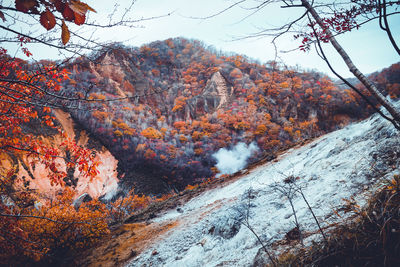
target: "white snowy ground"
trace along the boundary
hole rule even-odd
[[[276,162],[268,163],[253,170],[235,182],[224,187],[208,191],[190,201],[181,207],[183,212],[172,210],[154,219],[155,222],[179,221],[178,226],[159,238],[155,244],[130,262],[127,266],[252,266],[261,246],[252,232],[242,224],[248,203],[247,190],[252,188],[250,207],[250,224],[266,245],[281,239],[294,227],[294,217],[287,198],[273,188],[277,185],[286,185],[282,182],[287,176],[301,177],[296,183],[303,188],[303,192],[323,226],[338,218],[332,211],[344,204],[343,198],[354,196],[362,205],[365,201],[365,188],[373,189],[380,177],[391,177],[399,165],[395,159],[400,155],[400,136],[392,126],[375,115],[365,121],[347,126],[343,129],[330,133],[303,147],[289,151]],[[309,231],[318,229],[303,199],[298,194],[293,201],[302,230]],[[311,238],[320,238],[318,234]]]

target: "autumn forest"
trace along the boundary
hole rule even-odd
[[[171,13],[133,20],[126,18],[136,0],[121,14],[114,10],[108,23],[89,20],[98,8],[77,0],[16,0],[7,5],[0,2],[1,35],[0,49],[0,266],[38,266],[71,265],[76,255],[83,255],[102,240],[110,240],[113,233],[136,215],[141,218],[138,228],[145,228],[157,209],[176,208],[175,200],[183,196],[186,202],[201,190],[237,176],[238,172],[227,173],[217,167],[218,159],[216,155],[221,149],[230,150],[240,144],[252,150],[244,165],[272,162],[286,151],[309,143],[326,134],[367,118],[376,111],[399,129],[398,113],[390,111],[390,103],[400,98],[400,62],[367,75],[382,98],[377,96],[362,79],[343,79],[312,70],[291,66],[276,58],[263,62],[238,53],[222,51],[200,40],[176,37],[135,46],[120,42],[101,43],[78,32],[80,28],[111,29],[123,25],[133,30],[138,22],[170,17]],[[333,42],[329,27],[341,34],[359,26],[357,20],[361,14],[371,14],[384,8],[363,4],[369,1],[351,1],[355,5],[361,3],[358,8],[340,12],[320,21],[307,1],[302,0],[300,6],[308,9],[301,18],[312,13],[315,21],[307,23],[307,31],[294,37],[300,40],[299,51],[308,51],[311,45]],[[64,56],[60,59],[36,59],[32,44],[58,50]],[[20,24],[26,29],[37,26],[44,32],[36,35],[36,27],[26,32],[17,30]],[[387,104],[390,116],[378,109]],[[14,56],[12,48],[18,47],[19,56]],[[125,260],[134,257],[136,252],[132,250]],[[238,1],[221,13],[245,1]],[[321,47],[319,57],[325,57]],[[323,31],[316,30],[318,22]]]
[[[285,149],[343,126],[351,122],[367,117],[371,111],[355,92],[319,73],[300,70],[270,62],[263,65],[239,55],[228,56],[207,47],[200,42],[177,38],[153,43],[137,48],[110,46],[103,52],[92,56],[92,61],[77,58],[71,66],[71,80],[66,81],[63,87],[66,93],[79,91],[88,95],[93,102],[84,103],[91,111],[70,110],[74,118],[105,145],[119,159],[121,169],[141,188],[142,179],[134,174],[153,176],[161,178],[151,183],[151,189],[142,189],[146,192],[157,193],[183,189],[189,184],[200,182],[206,178],[213,178],[218,171],[212,156],[218,149],[233,146],[239,142],[255,142],[260,149],[259,153],[253,156],[253,161],[265,157],[272,157],[278,151]],[[396,70],[399,65],[395,65],[374,77],[379,81],[379,86],[388,88],[392,98],[396,98],[399,91]],[[111,101],[101,102],[104,98]]]

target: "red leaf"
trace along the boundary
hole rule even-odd
[[[53,14],[53,13],[48,10],[47,10],[43,12],[42,13],[40,17],[40,22],[42,26],[48,30],[50,30],[55,27],[56,22],[55,18]]]
[[[32,54],[27,48],[23,47],[22,50],[24,54],[28,57],[32,56]]]
[[[0,17],[3,21],[4,23],[6,21],[5,17],[3,13],[3,12],[0,11]]]
[[[60,0],[55,0],[54,6],[55,5],[57,11],[61,13],[63,13],[65,7],[65,3]]]
[[[39,4],[37,2],[36,0],[15,0],[15,6],[17,10],[25,13],[32,9]]]
[[[85,14],[83,14],[75,13],[75,19],[74,21],[76,25],[80,25],[84,24],[85,20]]]
[[[65,19],[65,20],[69,21],[73,21],[75,17],[73,10],[70,8],[68,4],[66,4],[64,10],[62,14]]]
[[[70,4],[70,8],[76,13],[82,14],[86,14],[86,13],[88,10],[93,12],[97,12],[95,10],[85,3],[82,2],[78,0],[71,0]]]
[[[68,28],[63,19],[62,24],[62,33],[61,38],[64,45],[66,45],[68,42],[70,38],[70,33]]]

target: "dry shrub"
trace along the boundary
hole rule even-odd
[[[92,245],[98,240],[109,233],[106,217],[107,211],[105,205],[97,200],[92,200],[83,204],[76,210],[72,204],[75,195],[72,189],[65,188],[63,192],[47,203],[39,205],[21,208],[16,205],[13,206],[5,213],[14,215],[11,217],[0,216],[0,258],[1,262],[9,264],[10,266],[21,265],[27,266],[39,261],[45,263],[56,262],[72,253]]]
[[[111,203],[109,207],[111,220],[112,223],[120,223],[124,221],[128,216],[133,214],[137,211],[145,208],[152,202],[152,198],[148,196],[142,195],[136,195],[132,189],[126,196],[122,197]]]
[[[129,217],[140,211],[142,211],[151,205],[153,205],[156,203],[165,201],[171,197],[177,195],[173,192],[168,193],[170,194],[165,194],[158,198],[144,195],[139,195],[135,194],[135,190],[133,188],[126,196],[118,198],[116,201],[110,203],[108,207],[109,211],[110,221],[111,224],[115,224],[122,223]]]
[[[357,206],[349,207],[357,216],[351,223],[337,227],[331,233],[327,243],[318,243],[306,249],[302,249],[294,253],[289,252],[281,255],[278,259],[278,266],[400,266],[400,176],[395,175],[393,179],[389,181],[379,190],[373,196],[365,209],[359,209]]]

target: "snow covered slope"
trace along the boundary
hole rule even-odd
[[[344,204],[343,198],[353,197],[363,205],[368,189],[373,189],[380,177],[391,177],[397,168],[400,155],[400,135],[390,124],[375,115],[369,119],[329,134],[301,148],[289,151],[274,162],[269,163],[252,170],[242,178],[222,188],[217,188],[206,192],[190,201],[176,210],[170,211],[154,219],[151,223],[175,222],[178,226],[161,236],[145,251],[132,260],[127,266],[251,266],[266,256],[262,255],[261,245],[254,234],[245,226],[247,213],[249,210],[249,225],[266,245],[285,238],[285,234],[294,228],[294,216],[288,200],[277,188],[283,188],[293,184],[283,183],[289,177],[299,177],[294,184],[300,187],[323,227],[341,219],[332,211]],[[317,226],[302,197],[298,193],[292,199],[302,231],[315,234],[308,237],[306,242],[320,237],[317,230]]]

